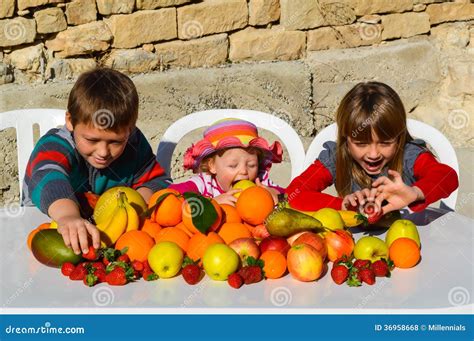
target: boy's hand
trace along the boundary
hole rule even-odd
[[[381,208],[376,202],[376,198],[377,190],[374,188],[370,189],[366,188],[359,191],[346,195],[343,200],[342,205],[342,210],[359,210],[360,206],[363,206],[369,203],[375,204],[375,212],[378,212]]]
[[[385,176],[380,177],[372,184],[373,188],[377,190],[376,204],[380,206],[384,199],[389,203],[382,207],[383,211],[383,214],[405,207],[415,201],[424,200],[424,195],[420,189],[416,186],[412,187],[405,184],[401,176],[398,172],[389,169],[388,174],[394,178],[392,180]]]
[[[273,200],[275,205],[278,204],[278,196],[280,193],[279,191],[274,188],[266,186],[262,184],[259,178],[256,178],[255,182],[257,186],[262,187],[268,190],[272,196]]]
[[[62,235],[65,245],[72,248],[76,254],[87,253],[89,250],[88,234],[90,234],[92,238],[92,243],[94,248],[97,249],[100,247],[100,234],[95,225],[80,217],[73,216],[71,217],[64,217],[57,221],[58,225],[58,232]]]
[[[214,197],[214,201],[215,199],[219,205],[223,204],[227,204],[233,206],[234,208],[237,200],[237,198],[233,195],[242,191],[240,190],[242,189],[231,189],[228,191],[218,196]]]

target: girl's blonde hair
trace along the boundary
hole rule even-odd
[[[221,150],[220,150],[204,158],[201,162],[198,168],[197,172],[202,173],[209,173],[209,163],[210,161],[215,159],[216,156],[221,156],[228,150],[233,148],[226,148]],[[261,164],[263,157],[263,153],[261,149],[254,147],[250,147],[246,148],[242,148],[243,150],[244,149],[249,153],[253,155],[256,154],[258,158],[259,166],[259,171],[261,168]],[[241,147],[233,147],[235,148],[239,148]]]
[[[403,169],[403,154],[405,143],[413,140],[407,130],[406,113],[402,101],[396,92],[386,84],[378,82],[364,82],[356,85],[344,96],[337,110],[336,119],[338,128],[336,162],[336,178],[335,185],[338,195],[342,197],[352,192],[352,181],[356,182],[362,188],[371,187],[372,179],[357,162],[353,160],[348,148],[348,138],[358,141],[370,143],[372,139],[372,132],[375,132],[379,139],[383,141],[395,140],[397,147],[394,157],[388,162],[388,168],[396,171],[401,174]]]

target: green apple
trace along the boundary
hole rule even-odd
[[[231,187],[234,189],[241,189],[241,191],[237,193],[234,194],[234,197],[238,198],[242,192],[246,189],[257,185],[253,182],[249,180],[240,180]]]
[[[320,221],[323,226],[331,230],[339,230],[344,228],[344,222],[341,216],[337,210],[330,208],[323,208],[315,212],[304,212]]]
[[[152,270],[161,278],[169,278],[173,277],[178,274],[181,268],[182,263],[184,258],[184,254],[181,248],[174,242],[164,241],[165,242],[160,242],[154,246],[153,246],[148,255],[148,262]]]
[[[240,259],[238,254],[230,247],[224,244],[213,244],[207,248],[204,254],[203,259],[203,266],[206,273],[210,278],[214,280],[221,281],[227,280],[228,276],[233,273],[238,269]]]
[[[354,256],[356,259],[369,260],[372,262],[374,262],[382,258],[388,259],[389,249],[387,245],[384,241],[377,237],[371,236],[365,236],[357,241],[354,247]]]
[[[399,238],[403,237],[407,238],[412,239],[417,243],[419,248],[421,246],[420,241],[419,233],[415,224],[409,220],[404,219],[400,219],[393,222],[387,232],[385,239],[385,242],[389,248],[392,242]]]

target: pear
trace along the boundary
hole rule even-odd
[[[289,208],[282,208],[280,207],[271,212],[265,221],[265,225],[270,235],[282,237],[288,237],[296,233],[304,231],[311,231],[317,233],[326,231],[325,230],[320,221],[310,216]]]

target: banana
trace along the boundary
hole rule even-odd
[[[128,216],[124,201],[124,195],[123,193],[119,195],[116,208],[113,211],[113,213],[110,220],[106,222],[97,224],[98,229],[102,232],[101,234],[101,238],[107,246],[112,246],[125,231],[126,231],[128,222]]]
[[[358,213],[353,211],[345,210],[338,210],[339,213],[344,222],[345,227],[354,227],[359,225],[364,221],[362,220],[357,218]]]
[[[140,219],[137,212],[133,206],[129,203],[127,198],[125,195],[124,200],[124,206],[126,210],[127,214],[127,225],[126,232],[134,230],[138,230],[140,222]]]

